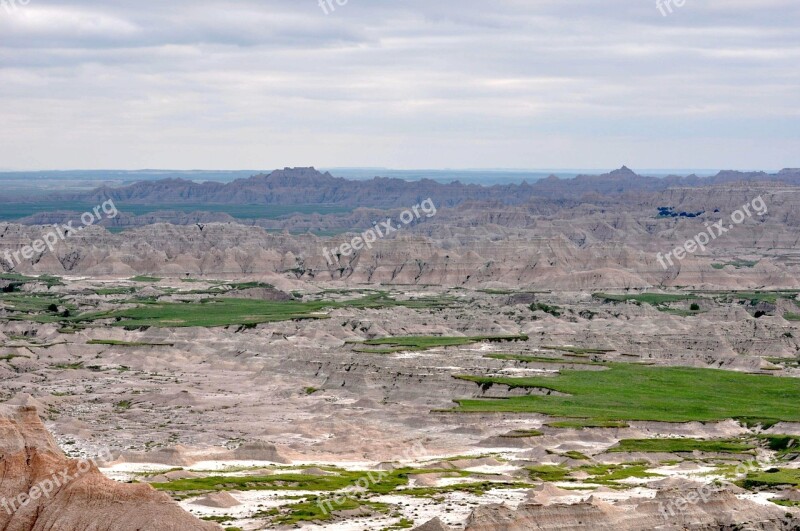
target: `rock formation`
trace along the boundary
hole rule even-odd
[[[469,201],[500,201],[505,204],[520,204],[532,198],[573,199],[589,194],[598,194],[616,196],[633,193],[656,192],[676,187],[696,187],[716,185],[727,185],[738,182],[767,182],[800,185],[800,170],[786,169],[778,173],[723,171],[714,176],[704,178],[691,175],[686,177],[670,176],[662,178],[639,175],[624,165],[620,169],[601,175],[580,175],[571,179],[561,179],[554,176],[532,183],[485,186],[454,181],[446,184],[427,179],[411,182],[400,179],[378,177],[362,181],[337,178],[328,173],[321,173],[313,168],[287,168],[226,183],[208,181],[200,183],[178,178],[141,182],[118,188],[105,186],[92,191],[53,196],[63,200],[103,201],[110,198],[120,202],[143,203],[151,205],[189,203],[292,205],[322,204],[390,208],[407,208],[427,197],[439,197],[443,206],[453,206]]]
[[[483,506],[475,509],[468,519],[466,531],[536,531],[574,529],[590,529],[598,531],[639,531],[645,529],[715,531],[726,529],[755,529],[769,531],[780,531],[798,529],[800,519],[794,517],[778,506],[770,507],[737,498],[732,492],[726,490],[716,491],[708,490],[703,497],[695,494],[696,503],[689,503],[691,490],[682,489],[660,490],[654,499],[629,499],[616,505],[592,498],[575,504],[552,503],[547,505],[536,503],[522,504],[515,510],[507,506],[498,504]]]
[[[184,511],[165,494],[156,491],[146,484],[127,485],[118,483],[104,477],[94,464],[87,460],[70,460],[62,453],[39,419],[36,409],[32,407],[0,406],[0,529],[11,531],[73,531],[77,530],[108,531],[158,530],[169,531],[199,531],[221,529],[215,524],[199,520]]]

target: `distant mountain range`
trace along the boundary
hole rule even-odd
[[[710,177],[686,176],[649,177],[639,175],[623,165],[620,169],[601,175],[580,175],[571,179],[563,179],[553,176],[531,183],[484,186],[458,182],[442,183],[427,179],[411,182],[400,179],[378,177],[368,180],[351,180],[334,177],[329,172],[322,173],[313,168],[287,168],[226,183],[214,182],[199,183],[179,178],[145,181],[121,187],[103,186],[88,192],[59,194],[50,198],[56,200],[98,202],[111,198],[122,203],[156,205],[196,204],[253,205],[336,205],[347,207],[395,208],[411,206],[429,197],[442,206],[454,206],[471,201],[497,201],[509,205],[522,204],[533,198],[556,199],[579,199],[587,194],[615,196],[631,193],[656,192],[678,187],[697,187],[738,182],[771,182],[800,185],[800,169],[785,169],[777,173],[724,171]]]

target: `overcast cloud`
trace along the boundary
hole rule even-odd
[[[204,1],[30,0],[26,6],[6,0],[0,16],[0,169],[113,168],[270,168],[288,166],[380,166],[400,168],[587,168],[629,166],[636,168],[778,168],[800,165],[800,4],[797,0],[688,0],[665,18],[651,0],[351,0],[326,15],[315,0]]]

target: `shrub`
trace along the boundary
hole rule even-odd
[[[550,306],[546,304],[540,303],[533,303],[530,307],[531,311],[542,311],[551,315],[555,317],[560,317],[561,315],[560,308],[556,306]]]

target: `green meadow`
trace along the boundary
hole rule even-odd
[[[318,319],[327,318],[326,310],[344,308],[372,309],[405,306],[415,308],[436,308],[443,304],[432,300],[420,300],[398,301],[381,293],[357,299],[342,301],[273,301],[252,299],[218,298],[207,299],[197,302],[153,302],[126,309],[86,314],[76,317],[75,321],[93,321],[103,319],[114,319],[113,325],[130,328],[151,327],[216,327],[237,325],[252,326],[263,323],[304,319]]]
[[[529,338],[524,335],[485,335],[481,336],[450,337],[446,336],[417,336],[393,337],[367,340],[359,343],[355,350],[360,352],[382,354],[404,351],[422,351],[438,347],[461,346],[487,341],[492,342],[519,341],[525,341]],[[365,348],[365,346],[374,346],[383,348]]]
[[[792,486],[796,487],[800,486],[800,469],[786,469],[772,468],[765,471],[759,471],[748,473],[745,478],[741,481],[741,485],[746,488],[785,486]]]
[[[624,452],[661,453],[692,452],[696,451],[712,453],[744,453],[755,449],[753,445],[738,441],[720,440],[704,440],[685,438],[660,438],[658,439],[625,439],[620,441],[617,446],[611,448],[607,451],[611,453]]]
[[[698,299],[698,296],[691,294],[664,294],[656,293],[626,294],[622,295],[599,293],[594,293],[592,297],[608,302],[624,302],[631,301],[649,304],[654,306],[664,304]]]
[[[504,399],[459,399],[455,412],[495,412],[538,413],[558,417],[589,419],[593,421],[663,421],[667,422],[718,421],[733,418],[751,424],[771,425],[779,421],[800,421],[800,379],[779,377],[710,369],[679,367],[657,367],[633,364],[609,363],[604,371],[562,370],[558,376],[515,378],[460,375],[456,378],[474,382],[486,388],[496,385],[505,385],[515,388],[541,388],[563,393],[569,396],[523,396]]]

